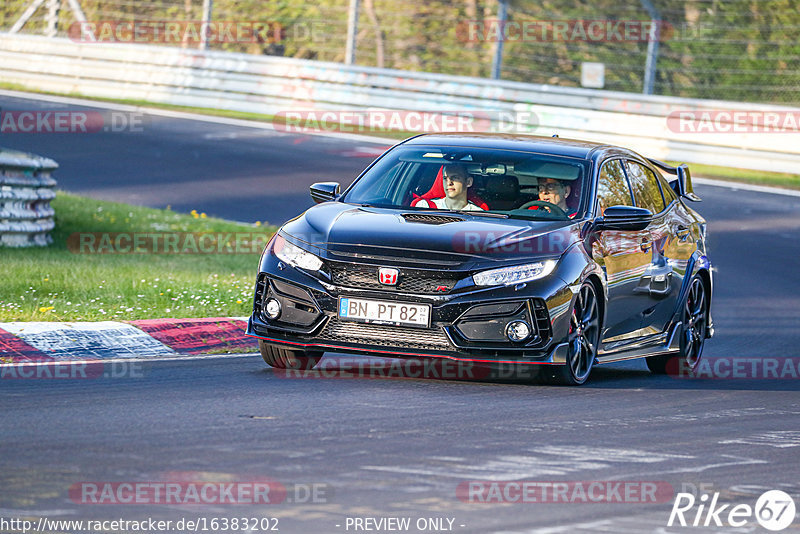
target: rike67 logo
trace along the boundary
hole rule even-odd
[[[691,493],[677,493],[668,521],[666,526],[697,527],[721,527],[725,526],[736,527],[744,527],[754,519],[762,527],[771,531],[781,531],[791,525],[795,518],[795,504],[791,496],[781,490],[769,490],[760,495],[754,506],[747,504],[718,504],[720,492],[715,492],[711,498],[705,493],[698,498]]]

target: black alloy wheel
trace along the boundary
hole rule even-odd
[[[575,300],[571,314],[568,341],[567,365],[559,366],[555,376],[557,382],[566,385],[580,385],[585,383],[588,379],[597,356],[600,337],[600,309],[594,287],[591,283],[586,282],[581,287]]]
[[[697,367],[701,358],[707,333],[708,323],[708,308],[705,283],[700,276],[696,275],[692,279],[684,302],[681,314],[681,324],[679,333],[680,351],[678,357],[670,355],[647,357],[647,364],[651,372],[658,374],[681,374],[692,373]]]

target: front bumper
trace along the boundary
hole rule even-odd
[[[313,351],[364,353],[402,357],[432,357],[474,362],[497,363],[563,363],[565,359],[562,342],[568,327],[567,311],[571,302],[572,292],[563,281],[554,276],[514,286],[491,288],[468,287],[445,295],[418,294],[359,287],[343,287],[273,260],[267,260],[258,278],[254,301],[254,310],[248,322],[247,334],[273,344]],[[431,322],[428,328],[361,323],[338,318],[338,297],[347,297],[431,304]],[[513,343],[505,337],[505,326],[511,319],[524,320],[532,326],[533,335],[523,342]],[[263,305],[269,297],[281,303],[281,315],[275,320],[269,320],[263,312]]]

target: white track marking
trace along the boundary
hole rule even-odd
[[[169,356],[177,353],[141,330],[129,324],[113,321],[100,322],[16,322],[0,323],[0,328],[20,338],[27,343],[50,357],[69,360],[84,359],[134,358],[144,356]]]
[[[720,441],[717,443],[724,444],[762,445],[779,448],[787,448],[800,446],[800,431],[795,431],[790,430],[786,431],[769,431],[751,435],[746,437],[735,439]]]
[[[730,458],[735,460],[696,466],[683,467],[674,469],[660,470],[656,471],[650,470],[640,473],[627,473],[624,475],[612,476],[608,480],[633,479],[639,477],[650,477],[654,475],[658,475],[682,473],[698,473],[712,469],[723,467],[751,465],[765,464],[769,461],[750,458],[744,458],[732,455],[724,454],[719,458]]]
[[[418,467],[396,466],[362,466],[366,470],[410,474],[448,478],[490,480],[514,480],[538,476],[561,476],[576,472],[610,468],[613,464],[626,463],[651,464],[677,459],[686,460],[693,459],[693,456],[678,454],[667,454],[648,451],[583,447],[573,447],[569,449],[553,446],[530,449],[532,455],[504,455],[487,459],[480,463],[467,462],[454,459],[453,461],[438,459],[436,465]]]

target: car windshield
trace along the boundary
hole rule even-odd
[[[466,212],[476,215],[529,219],[565,220],[579,218],[585,211],[589,166],[586,160],[526,152],[468,147],[401,145],[384,156],[348,190],[343,199],[345,202],[378,207]]]

